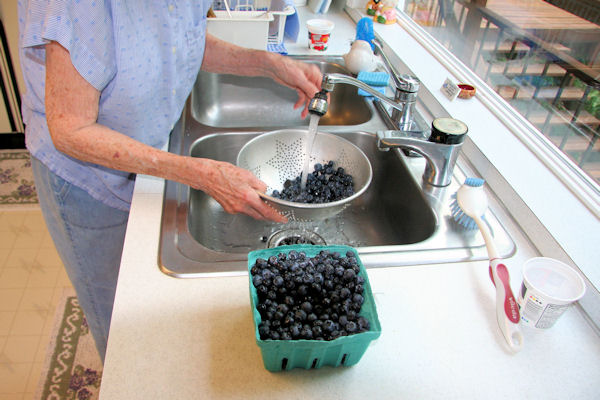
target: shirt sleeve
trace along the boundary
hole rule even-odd
[[[83,78],[98,90],[102,91],[114,76],[116,72],[115,49],[111,8],[108,0],[87,1],[75,0],[19,0],[26,3],[23,28],[21,35],[22,41],[20,46],[29,47],[44,45],[51,41],[56,41],[69,51],[72,63]]]

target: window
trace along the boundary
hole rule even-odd
[[[583,0],[404,0],[398,6],[481,78],[589,176],[596,186],[600,188],[600,64],[600,7],[597,1]]]

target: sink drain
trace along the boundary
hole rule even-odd
[[[289,229],[276,232],[268,239],[267,247],[270,248],[286,245],[300,244],[321,245],[325,245],[326,243],[322,237],[314,232],[296,229]]]

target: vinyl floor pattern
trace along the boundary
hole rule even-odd
[[[34,398],[51,335],[56,307],[64,289],[71,286],[61,261],[55,249],[45,224],[40,210],[34,208],[24,211],[14,210],[4,211],[0,210],[0,400],[30,400]]]

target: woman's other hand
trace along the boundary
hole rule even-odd
[[[203,191],[216,200],[223,208],[227,212],[231,214],[242,213],[259,220],[269,220],[281,223],[286,223],[287,219],[261,199],[257,192],[265,192],[267,188],[266,184],[254,176],[251,172],[226,162],[197,158],[188,158],[190,177],[188,184],[192,187]]]

